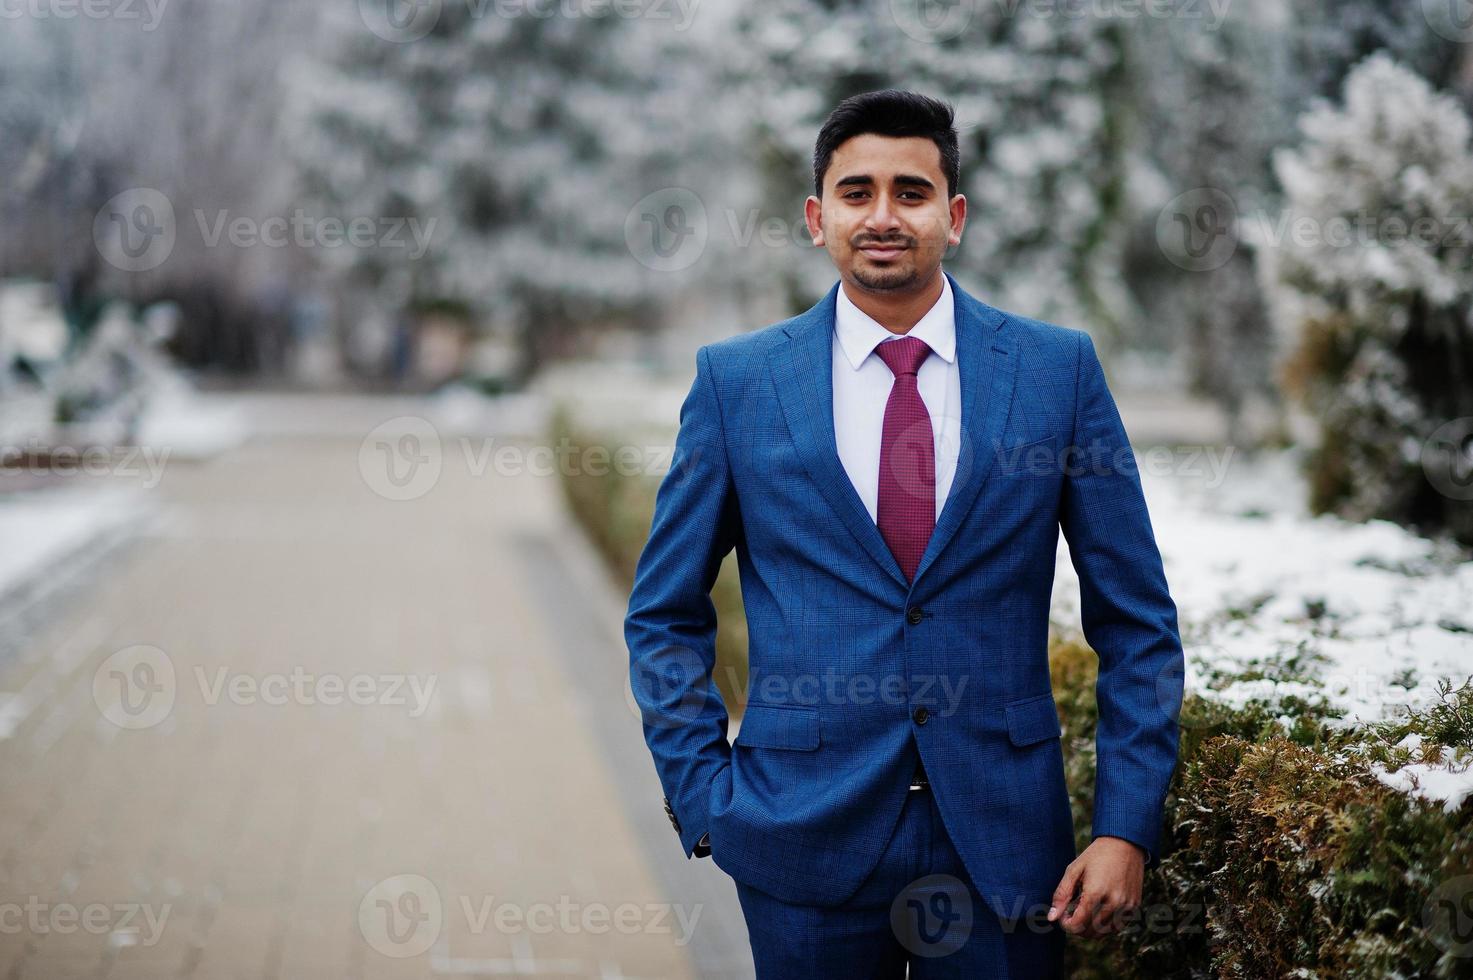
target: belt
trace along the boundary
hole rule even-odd
[[[924,768],[918,759],[917,764],[909,789],[915,791],[928,788],[929,784]]]

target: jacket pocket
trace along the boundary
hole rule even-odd
[[[1062,731],[1052,692],[1039,695],[1031,696],[1010,702],[1005,707],[1005,718],[1010,741],[1017,746],[1024,746],[1052,738],[1060,738]]]
[[[1055,450],[1056,434],[1051,434],[1035,440],[998,448],[996,454],[999,468],[1003,473],[1025,475],[1051,475],[1060,471],[1060,460]]]
[[[733,744],[738,746],[808,751],[817,749],[820,743],[819,710],[814,706],[768,704],[749,701]]]

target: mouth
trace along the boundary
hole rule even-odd
[[[895,245],[868,245],[860,247],[859,251],[871,259],[878,261],[890,260],[898,256],[906,250],[905,246]]]

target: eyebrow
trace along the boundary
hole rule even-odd
[[[906,174],[897,174],[894,179],[896,185],[921,187],[930,190],[935,190],[935,184],[923,176]],[[875,182],[871,175],[858,174],[842,177],[836,181],[836,189],[848,186],[872,186]]]

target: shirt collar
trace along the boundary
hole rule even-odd
[[[879,343],[902,336],[913,336],[924,340],[932,351],[949,363],[955,356],[954,304],[948,278],[943,274],[943,290],[937,301],[907,334],[894,334],[858,308],[848,297],[841,283],[838,292],[835,321],[835,331],[849,363],[857,371]]]

